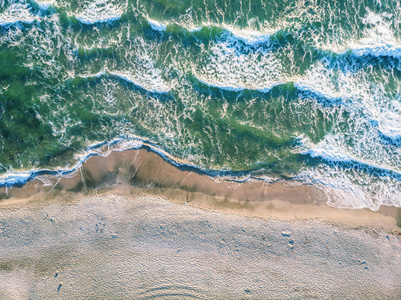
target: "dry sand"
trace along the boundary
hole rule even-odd
[[[196,209],[188,205],[181,205],[159,198],[140,195],[133,196],[131,192],[124,193],[120,191],[74,199],[70,194],[45,202],[31,202],[17,209],[4,209],[0,211],[0,299],[7,299],[257,299],[398,299],[401,294],[401,244],[399,236],[388,234],[383,231],[344,229],[318,221],[303,221],[287,222],[275,220],[268,221]]]
[[[399,209],[385,206],[377,212],[366,210],[341,210],[325,206],[325,194],[311,186],[289,187],[280,183],[246,182],[241,184],[209,177],[191,168],[176,168],[151,151],[142,149],[111,153],[107,158],[97,157],[91,158],[70,178],[43,177],[32,181],[23,187],[0,191],[3,198],[0,202],[0,299],[193,299],[312,299],[401,299],[401,250]]]

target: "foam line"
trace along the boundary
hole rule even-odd
[[[0,15],[0,26],[9,26],[14,25],[20,23],[26,23],[28,24],[33,23],[36,19],[37,21],[37,16],[33,15],[30,10],[31,6],[27,4],[17,3],[12,3],[6,10],[3,14]]]
[[[114,5],[106,0],[95,0],[88,5],[83,11],[74,17],[82,24],[91,25],[99,23],[104,23],[113,22],[121,18],[123,13],[118,6]]]
[[[152,28],[153,30],[157,31],[162,32],[166,31],[167,27],[168,26],[158,21],[148,18],[146,18],[148,23]]]
[[[115,21],[121,18],[122,14],[113,14],[111,15],[101,16],[81,15],[74,16],[80,23],[88,25],[92,25],[98,23],[106,23]]]
[[[40,8],[40,9],[44,10],[48,10],[51,6],[55,6],[54,5],[53,1],[37,1],[39,0],[35,1],[35,2]]]
[[[85,78],[99,78],[103,76],[113,76],[121,79],[149,92],[156,93],[169,93],[170,89],[162,80],[161,78],[156,78],[141,77],[139,76],[135,77],[129,74],[121,73],[122,72],[111,71],[106,68],[94,74],[85,75],[81,75],[78,77]]]
[[[371,161],[361,159],[351,155],[339,147],[331,144],[323,145],[312,145],[307,138],[299,139],[303,145],[304,149],[301,153],[305,155],[309,155],[314,158],[319,157],[327,161],[338,163],[350,163],[358,165],[365,168],[374,169],[388,174],[392,173],[401,180],[401,170],[398,170],[386,165],[378,165]]]

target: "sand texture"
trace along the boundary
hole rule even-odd
[[[202,210],[186,205],[180,205],[160,198],[123,192],[101,194],[75,199],[64,196],[52,201],[29,203],[22,207],[0,210],[0,299],[7,299],[359,299],[398,299],[401,294],[401,243],[399,237],[381,231],[344,229],[318,221],[304,221],[286,222],[274,220],[268,221]]]
[[[148,149],[112,152],[108,157],[92,157],[75,173],[68,177],[41,176],[21,187],[1,190],[0,213],[0,299],[339,299],[401,299],[401,267],[400,208],[382,207],[379,211],[335,209],[326,205],[327,197],[323,192],[311,186],[288,186],[283,183],[269,183],[251,180],[241,183],[210,176],[189,167],[176,167]]]

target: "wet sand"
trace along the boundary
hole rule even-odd
[[[326,205],[328,198],[324,192],[311,185],[289,186],[284,182],[268,183],[258,180],[250,180],[240,183],[222,179],[209,177],[197,169],[189,167],[177,167],[166,161],[159,155],[148,149],[138,149],[112,153],[106,157],[96,156],[89,159],[74,173],[69,176],[62,178],[54,176],[39,176],[22,187],[9,189],[0,188],[0,206],[7,206],[13,203],[24,203],[33,199],[50,197],[60,191],[79,193],[86,193],[104,188],[111,190],[125,189],[134,186],[139,188],[151,195],[160,196],[180,204],[186,203],[195,207],[223,212],[267,219],[271,218],[288,221],[299,220],[317,219],[343,226],[357,227],[361,226],[380,228],[390,232],[401,232],[401,208],[383,206],[376,212],[366,209],[356,209],[352,210],[332,208]]]
[[[400,210],[394,207],[382,207],[379,211],[335,209],[326,205],[327,198],[323,192],[311,186],[290,187],[280,183],[269,184],[261,181],[250,181],[239,183],[209,177],[197,170],[186,167],[177,168],[152,151],[143,149],[111,153],[108,157],[92,157],[74,174],[67,178],[48,176],[39,177],[20,188],[2,189],[0,204],[0,299],[26,299],[30,298],[61,299],[93,298],[102,299],[296,299],[399,299],[401,292],[401,271]]]

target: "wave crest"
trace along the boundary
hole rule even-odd
[[[111,71],[106,68],[94,74],[85,75],[81,75],[78,77],[85,78],[92,78],[96,77],[98,78],[104,76],[111,76],[116,77],[125,81],[131,83],[140,88],[153,93],[168,93],[171,89],[167,85],[161,78],[159,72],[156,70],[151,71],[150,74],[136,74],[136,76],[117,71]]]
[[[120,7],[111,3],[106,0],[96,0],[85,7],[83,11],[74,17],[81,23],[88,25],[92,25],[98,23],[104,23],[116,21],[122,17],[123,12]]]
[[[32,14],[31,11],[31,7],[29,4],[25,3],[12,3],[5,11],[4,13],[0,15],[0,26],[8,26],[13,25],[19,23],[33,23],[36,19],[37,21],[38,17]]]

